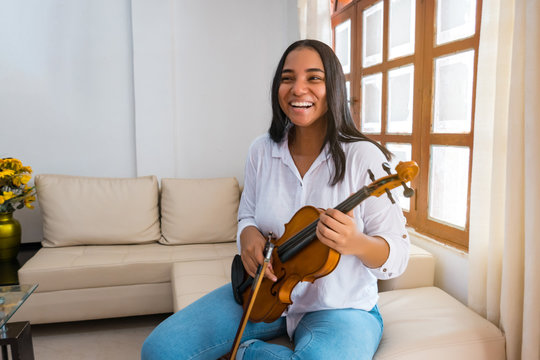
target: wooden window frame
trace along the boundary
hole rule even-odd
[[[410,211],[404,212],[409,225],[419,232],[446,244],[467,251],[469,238],[470,190],[472,167],[477,68],[482,0],[477,0],[475,35],[470,37],[437,46],[434,41],[436,0],[416,0],[415,45],[414,54],[394,59],[388,61],[389,7],[390,0],[332,0],[332,30],[342,22],[351,19],[351,72],[346,79],[351,82],[351,112],[357,126],[361,129],[361,80],[364,75],[382,72],[381,134],[365,133],[371,138],[382,143],[409,143],[412,147],[412,159],[418,162],[420,169],[419,176],[410,184],[416,191],[411,201]],[[438,57],[464,51],[474,48],[474,66],[472,98],[471,131],[466,134],[450,134],[432,133],[433,92],[434,88],[434,61]],[[464,146],[469,148],[469,172],[467,196],[467,211],[465,228],[461,229],[430,219],[428,214],[429,188],[430,149],[432,145]],[[411,135],[386,134],[387,90],[388,70],[408,64],[414,64],[413,130]],[[362,18],[363,10],[379,2],[383,1],[383,59],[382,63],[363,69],[361,65],[362,53]],[[333,30],[333,41],[335,44],[335,35]]]

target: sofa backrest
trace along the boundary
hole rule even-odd
[[[58,175],[36,175],[35,180],[36,189],[42,216],[44,237],[42,243],[44,247],[51,247],[79,245],[124,244],[134,244],[154,242],[159,240],[161,235],[159,219],[158,196],[158,183],[155,176],[151,176],[136,178],[104,178]]]
[[[240,195],[240,190],[237,178],[229,178],[197,179],[161,179],[161,226],[162,236],[160,243],[168,245],[173,245],[201,243],[218,243],[235,241],[237,229],[237,218]]]
[[[231,242],[236,240],[237,216],[240,194],[240,188],[236,178],[191,179],[161,179],[161,194],[156,176],[133,178],[106,178],[42,174],[36,176],[35,181],[38,199],[42,215],[44,236],[42,243],[43,247],[54,247],[78,245],[114,245],[159,242],[166,245]]]

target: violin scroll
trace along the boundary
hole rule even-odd
[[[413,168],[405,166],[401,166],[406,163],[400,162],[396,168],[397,171],[402,173],[402,178],[409,178],[412,180],[416,175],[418,171],[414,172]],[[403,195],[407,198],[411,198],[414,194],[414,190],[406,185],[405,181],[402,181],[401,184],[404,189]],[[387,175],[392,175],[390,169],[390,165],[386,162],[382,164],[383,169],[389,174]],[[395,203],[388,189],[385,190],[390,199],[392,203]]]
[[[399,162],[397,166],[396,167],[396,171],[398,175],[402,181],[407,182],[412,181],[417,175],[419,171],[419,168],[416,162],[412,161],[407,161],[409,162]]]
[[[399,186],[404,186],[404,196],[410,197],[414,194],[414,190],[407,186],[406,182],[412,181],[417,175],[419,170],[417,163],[413,161],[406,162],[399,162],[395,169],[397,173],[395,174],[391,174],[389,163],[383,163],[382,166],[384,170],[388,173],[388,176],[384,177],[372,182],[368,187],[369,190],[373,196],[379,196],[385,193],[388,195],[390,190]],[[368,170],[371,179],[373,174]],[[391,201],[393,200],[389,194]]]

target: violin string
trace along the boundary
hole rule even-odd
[[[281,261],[284,262],[291,257],[296,253],[294,249],[300,250],[304,247],[300,245],[305,243],[306,245],[311,241],[315,234],[315,230],[319,220],[317,219],[292,237],[289,240],[279,247],[277,251]]]

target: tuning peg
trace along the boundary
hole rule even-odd
[[[387,195],[392,203],[393,204],[395,204],[395,200],[394,200],[392,195],[389,189],[387,188],[386,187],[385,191],[387,194]]]
[[[366,170],[368,171],[369,176],[371,180],[371,181],[375,181],[375,177],[371,170],[370,169]]]
[[[390,165],[386,162],[383,162],[382,165],[383,170],[389,175],[391,175],[391,169]]]
[[[414,194],[414,190],[408,186],[403,182],[401,183],[404,188],[404,190],[403,195],[408,198],[412,197]]]

